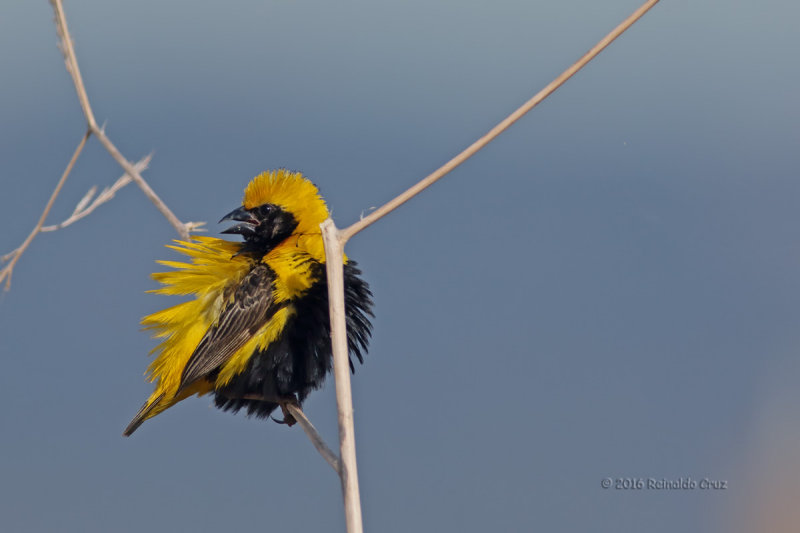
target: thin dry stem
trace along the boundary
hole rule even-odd
[[[64,56],[67,70],[71,76],[76,89],[80,104],[91,130],[96,129],[97,125],[89,101],[88,97],[77,62],[77,57],[75,53],[72,39],[69,32],[61,0],[51,0],[54,11],[57,30],[60,40],[60,47]]]
[[[338,475],[341,475],[340,465],[340,461],[338,457],[327,445],[300,407],[292,403],[287,403],[285,407],[297,421],[319,453],[330,465]]]
[[[148,198],[175,229],[183,240],[189,240],[189,229],[195,226],[182,223],[156,194],[135,168],[119,151],[105,134],[102,128],[98,126],[94,116],[80,71],[72,40],[69,31],[61,0],[51,0],[55,15],[57,29],[61,42],[61,49],[65,58],[66,67],[73,80],[80,104],[91,132],[96,135],[98,139],[110,154],[140,188]]]
[[[131,182],[131,177],[127,174],[123,174],[112,186],[104,188],[95,198],[97,186],[93,186],[79,202],[69,217],[60,223],[55,225],[45,226],[41,227],[41,232],[50,232],[62,229],[78,221],[92,213],[96,208],[112,199],[118,191]],[[140,172],[144,171],[147,167],[151,159],[151,155],[148,155],[133,165],[136,170]]]
[[[337,474],[340,474],[340,463],[339,459],[336,455],[327,445],[321,436],[305,414],[300,406],[294,401],[285,401],[285,399],[275,398],[268,398],[259,394],[245,394],[237,398],[260,401],[267,401],[279,404],[281,408],[288,412],[302,428],[320,454],[331,466]]]
[[[367,216],[346,228],[340,230],[341,239],[346,242],[354,235],[375,222],[412,198],[457,167],[485,146],[551,94],[595,57],[655,5],[660,0],[648,0],[624,21],[602,39],[582,57],[549,84],[471,145],[431,174],[401,194],[377,209]]]
[[[348,348],[347,344],[344,296],[343,261],[343,241],[333,221],[329,217],[321,226],[326,258],[326,266],[329,300],[329,308],[333,357],[333,371],[335,382],[338,415],[340,450],[340,476],[344,503],[347,533],[362,533],[363,529],[356,458],[353,411]]]
[[[92,131],[110,154],[118,163],[131,177],[148,198],[175,229],[183,240],[188,241],[190,237],[186,224],[182,223],[172,212],[168,207],[158,196],[135,168],[119,151],[101,129],[95,126]]]
[[[398,207],[448,173],[485,146],[558,88],[592,59],[659,1],[649,0],[605,37],[579,60],[538,93],[486,134],[440,168],[415,185],[368,216],[342,230],[338,230],[331,218],[321,224],[326,256],[326,264],[331,326],[331,332],[339,423],[341,468],[340,474],[345,504],[345,511],[348,533],[361,533],[363,529],[357,474],[353,419],[353,413],[348,354],[344,300],[343,263],[343,247],[351,237]]]
[[[41,230],[44,223],[56,199],[74,166],[88,139],[92,132],[87,131],[82,137],[71,158],[65,170],[53,191],[37,223],[31,232],[19,247],[12,252],[3,257],[3,261],[11,260],[0,272],[0,284],[5,279],[5,291],[10,289],[13,270],[20,257],[28,247],[32,241]]]

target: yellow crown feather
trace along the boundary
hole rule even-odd
[[[267,203],[277,205],[293,215],[299,224],[294,233],[306,234],[313,233],[320,233],[319,225],[329,217],[328,209],[316,186],[299,172],[291,172],[285,169],[279,169],[261,173],[252,180],[245,189],[243,205],[246,209],[251,209]]]

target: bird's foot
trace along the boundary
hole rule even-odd
[[[273,421],[280,424],[284,424],[291,428],[297,421],[291,413],[287,406],[291,405],[299,407],[298,399],[293,395],[281,398],[277,403],[280,407],[284,418],[281,420],[271,417]]]

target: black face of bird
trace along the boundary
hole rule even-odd
[[[250,248],[266,250],[276,245],[292,234],[298,223],[292,214],[273,204],[265,204],[249,209],[242,206],[225,215],[219,223],[229,220],[238,221],[239,223],[220,233],[226,234],[241,234]]]

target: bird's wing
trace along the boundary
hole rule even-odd
[[[247,342],[272,316],[282,305],[275,303],[273,288],[274,275],[265,264],[257,264],[243,279],[240,284],[236,287],[233,300],[222,312],[217,323],[209,328],[190,357],[183,371],[178,393],[197,380],[206,376],[223,364]]]

